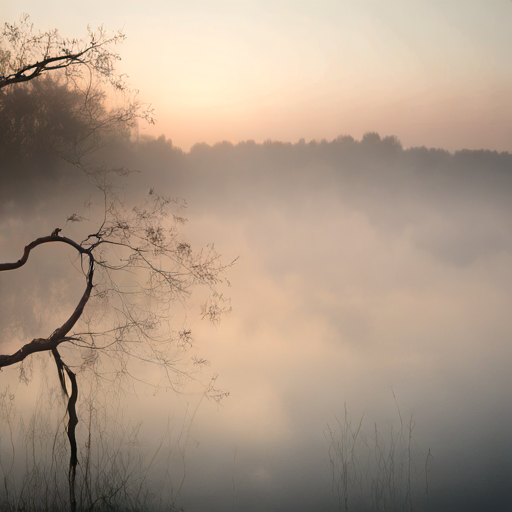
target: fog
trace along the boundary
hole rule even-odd
[[[197,353],[210,361],[205,378],[218,373],[217,386],[231,393],[218,404],[189,388],[180,395],[133,384],[125,396],[106,397],[130,424],[141,422],[141,449],[152,454],[168,423],[182,451],[172,453],[174,488],[185,511],[301,511],[338,509],[338,493],[329,459],[330,429],[338,440],[346,418],[367,437],[355,447],[360,472],[350,488],[351,507],[370,496],[371,486],[390,473],[372,466],[376,451],[372,440],[378,430],[382,453],[394,452],[401,465],[411,462],[410,488],[417,510],[510,511],[512,467],[510,376],[512,317],[512,156],[507,153],[462,150],[451,154],[441,148],[403,148],[397,137],[368,133],[359,141],[347,135],[326,141],[197,144],[185,153],[164,137],[124,140],[103,149],[102,159],[140,171],[123,178],[127,200],[143,197],[152,186],[160,194],[187,200],[185,238],[197,246],[213,243],[226,263],[239,259],[226,273],[231,285],[224,290],[234,310],[217,326],[193,317],[199,301],[193,295],[189,304]],[[84,203],[91,193],[82,175],[68,164],[39,157],[22,162],[6,159],[15,150],[3,144],[0,232],[2,261],[16,260],[28,242],[63,225],[71,213],[84,214]],[[51,331],[82,292],[63,249],[44,248],[32,266],[0,275],[2,351]],[[38,379],[23,384],[15,368],[5,368],[1,375],[2,386],[10,385],[21,408],[37,396]],[[74,235],[75,225],[65,225],[65,236]],[[406,490],[396,476],[397,493]],[[398,500],[406,508],[408,497],[404,494]],[[141,377],[150,370],[140,367]],[[394,431],[395,447],[389,444]]]
[[[263,487],[272,504],[254,505],[256,509],[278,510],[276,502],[285,503],[283,509],[310,510],[329,493],[323,430],[345,406],[356,421],[363,412],[370,428],[375,421],[385,430],[398,421],[393,393],[404,417],[414,414],[416,448],[424,454],[431,448],[429,506],[440,509],[505,510],[510,506],[510,425],[509,376],[510,288],[511,156],[483,151],[462,151],[452,154],[440,149],[411,148],[404,151],[396,138],[367,134],[360,143],[346,136],[333,141],[282,143],[197,145],[185,156],[162,139],[140,144],[155,153],[175,155],[177,173],[157,162],[151,163],[162,186],[168,183],[189,202],[190,229],[209,233],[224,254],[241,256],[231,275],[234,314],[226,319],[206,352],[232,394],[217,414],[218,429],[196,427],[203,445],[210,437],[214,446],[227,437],[226,448],[235,445],[240,466],[246,455],[248,467],[265,468],[268,480]]]

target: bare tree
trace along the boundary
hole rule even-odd
[[[62,391],[68,396],[67,408],[68,416],[67,432],[70,448],[69,479],[70,509],[76,511],[75,483],[77,460],[76,426],[78,422],[76,403],[78,398],[77,375],[91,369],[98,373],[106,368],[116,376],[131,375],[131,360],[155,365],[164,372],[170,387],[176,389],[194,374],[180,364],[180,358],[192,341],[191,331],[186,325],[175,331],[172,322],[172,307],[177,302],[184,302],[196,286],[202,286],[209,292],[201,314],[215,322],[229,309],[229,303],[218,290],[225,268],[213,246],[196,252],[182,237],[181,228],[186,221],[181,214],[183,203],[162,196],[150,188],[142,204],[134,205],[123,194],[116,179],[130,172],[123,168],[110,168],[95,162],[90,156],[120,130],[128,130],[147,114],[136,101],[110,110],[104,106],[105,92],[81,75],[84,68],[90,71],[90,79],[98,75],[117,89],[127,90],[115,73],[113,63],[118,57],[108,48],[125,38],[121,33],[109,38],[102,29],[96,34],[90,31],[87,41],[63,40],[56,31],[34,34],[27,17],[23,17],[20,25],[5,25],[0,48],[0,88],[33,80],[50,71],[74,70],[60,78],[66,83],[53,86],[76,94],[80,105],[73,113],[81,122],[71,138],[54,137],[55,148],[64,159],[82,171],[101,202],[101,214],[89,204],[87,220],[81,213],[70,212],[65,225],[29,242],[16,262],[0,264],[0,272],[17,270],[34,260],[33,252],[43,251],[50,244],[67,245],[75,253],[73,264],[83,277],[83,292],[70,316],[50,334],[33,339],[12,354],[0,355],[0,368],[23,362],[30,355],[43,351],[53,354]],[[65,236],[66,228],[79,222],[88,227],[81,238]],[[221,399],[225,394],[210,386],[207,390],[214,399]],[[6,97],[0,94],[0,109]],[[91,303],[102,304],[94,309]],[[204,360],[196,360],[200,367]]]
[[[5,23],[0,40],[0,89],[9,85],[23,83],[37,78],[50,71],[64,70],[68,72],[81,74],[85,68],[107,80],[118,89],[122,89],[126,87],[122,77],[115,73],[114,62],[119,59],[118,55],[111,51],[111,47],[124,41],[126,37],[121,31],[109,36],[102,26],[96,31],[92,31],[88,26],[88,35],[86,39],[73,39],[63,38],[56,29],[43,32],[35,32],[28,15],[23,15],[18,23]]]

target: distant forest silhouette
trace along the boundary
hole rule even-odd
[[[509,331],[506,316],[489,314],[483,305],[506,307],[510,289],[506,274],[512,252],[512,155],[507,152],[463,150],[452,153],[442,149],[418,147],[404,149],[397,137],[368,132],[359,141],[346,134],[333,140],[286,142],[279,141],[196,144],[186,153],[165,137],[149,138],[121,129],[102,142],[93,162],[99,169],[117,167],[127,171],[120,179],[128,205],[154,189],[157,193],[185,199],[189,208],[184,214],[208,242],[217,240],[220,225],[225,230],[222,250],[241,257],[240,266],[254,254],[255,266],[246,265],[256,277],[284,279],[288,275],[304,276],[307,290],[328,290],[334,296],[321,312],[334,332],[344,333],[344,342],[381,355],[400,344],[429,355],[424,368],[426,381],[436,394],[447,381],[454,388],[441,398],[462,423],[439,418],[441,432],[446,432],[447,450],[435,452],[435,464],[444,459],[451,464],[442,476],[447,509],[489,510],[489,489],[493,489],[493,501],[510,497],[508,446],[510,441],[506,395],[509,371],[500,361],[507,361]],[[3,258],[13,262],[29,239],[60,227],[67,233],[66,219],[76,214],[85,217],[103,204],[91,200],[86,176],[66,160],[66,153],[84,128],[75,106],[79,99],[61,83],[42,79],[29,86],[0,91],[0,159],[3,171],[0,192],[0,220],[2,224]],[[374,313],[398,291],[404,305],[413,297],[407,268],[397,285],[368,282],[390,269],[398,274],[404,261],[412,261],[421,276],[413,285],[437,288],[425,292],[427,309],[430,300],[442,303],[445,298],[468,311],[452,320],[450,307],[437,332],[438,317],[432,316],[432,330],[425,322],[415,338],[390,328],[392,341],[380,335],[368,342],[364,327],[367,316],[351,315],[354,310],[335,297],[350,275],[362,278],[363,304],[372,306],[373,290],[382,291],[383,299],[370,311]],[[38,311],[53,274],[65,279],[76,274],[73,266],[67,271],[47,257],[45,273],[28,273],[23,282],[2,282],[5,300],[0,310],[0,325],[15,326],[20,337],[41,326],[27,320],[26,311]],[[300,408],[308,403],[310,380],[304,377],[295,390],[300,399],[289,403],[294,415],[305,419],[293,443],[282,453],[291,457],[313,448],[307,430],[311,424]],[[465,270],[487,258],[466,286],[457,287],[465,281]],[[453,363],[446,375],[432,373],[440,359]],[[503,419],[495,422],[484,415],[495,407]],[[304,307],[315,308],[317,298],[303,295]],[[452,455],[453,441],[471,443]],[[235,283],[234,290],[255,285],[251,280]],[[453,348],[444,352],[435,347],[454,342]],[[479,287],[489,274],[494,280],[489,286]],[[335,277],[339,266],[345,265],[346,275]],[[475,484],[469,493],[467,483],[473,474]],[[70,291],[63,299],[65,303],[74,303]],[[257,340],[249,326],[247,340]],[[216,464],[210,474],[223,475]],[[442,330],[446,325],[454,327],[455,334]],[[360,378],[372,381],[373,376],[363,372]],[[261,450],[257,446],[253,460],[258,460]],[[464,378],[471,378],[471,385],[463,387]],[[428,350],[432,339],[434,346],[435,355]],[[341,249],[353,245],[355,250],[346,252]],[[460,353],[471,363],[461,363]],[[208,232],[212,225],[218,233]]]
[[[196,214],[229,215],[271,207],[298,208],[306,201],[321,202],[326,191],[337,194],[344,207],[362,212],[374,223],[387,230],[401,231],[412,225],[419,246],[443,260],[459,265],[469,264],[481,254],[512,247],[512,230],[507,228],[512,212],[512,154],[486,150],[462,150],[451,153],[443,149],[420,147],[404,148],[396,136],[381,137],[377,132],[367,132],[360,141],[347,134],[333,140],[285,142],[267,140],[261,143],[249,140],[235,144],[225,141],[211,145],[197,142],[188,153],[175,146],[163,135],[157,138],[143,137],[126,130],[112,134],[95,157],[100,165],[139,171],[130,175],[132,194],[154,187],[171,196],[186,199]],[[58,197],[63,208],[74,212],[85,178],[65,160],[66,149],[83,130],[83,120],[77,115],[75,105],[80,99],[63,84],[50,79],[41,79],[30,85],[1,92],[3,122],[0,126],[0,157],[6,170],[0,194],[0,214],[29,216],[47,206],[52,197]],[[433,218],[443,225],[433,227]]]

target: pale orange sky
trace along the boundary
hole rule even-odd
[[[153,185],[159,194],[187,199],[185,237],[195,248],[214,242],[225,263],[240,257],[228,273],[233,310],[218,326],[199,321],[200,297],[192,296],[187,311],[199,356],[211,361],[203,376],[219,372],[218,387],[232,393],[221,405],[203,402],[196,415],[195,407],[203,395],[178,395],[162,389],[137,388],[113,407],[126,407],[132,425],[143,419],[141,436],[151,451],[170,424],[186,450],[186,511],[224,511],[234,509],[235,484],[239,510],[258,512],[275,509],[281,499],[283,511],[331,510],[316,498],[332,495],[325,430],[347,408],[355,426],[364,413],[366,425],[386,435],[398,422],[398,403],[405,419],[416,420],[415,446],[434,457],[432,495],[451,512],[453,503],[470,503],[461,510],[506,510],[479,504],[504,492],[509,504],[512,416],[510,404],[512,345],[512,156],[451,155],[414,151],[400,153],[396,164],[373,150],[387,144],[333,145],[336,155],[320,150],[297,147],[265,152],[266,147],[224,148],[179,157],[162,143],[140,145],[123,156],[115,152],[116,164],[144,171],[127,177],[127,191],[145,194]],[[157,126],[141,127],[141,134],[164,135],[187,151],[195,142],[333,139],[343,133],[359,138],[368,130],[399,137],[404,146],[512,150],[512,4],[511,0],[305,1],[142,1],[0,0],[1,22],[17,20],[24,11],[42,31],[57,26],[65,37],[84,37],[87,24],[125,30],[129,38],[119,49],[122,59],[118,66],[145,102],[154,104]],[[14,261],[26,242],[61,225],[67,234],[90,227],[66,222],[71,213],[82,214],[83,198],[64,194],[44,181],[44,169],[34,165],[23,184],[17,172],[6,172],[1,192],[11,203],[0,223],[0,241],[4,261]],[[63,280],[52,286],[52,301],[46,309],[46,274],[37,263],[19,286],[19,273],[2,275],[3,298],[36,336],[52,331]],[[17,371],[0,372],[0,390],[12,384],[22,404],[40,396],[19,381]],[[35,318],[12,306],[26,300],[26,290],[35,290]],[[46,255],[47,267],[60,276],[61,261]],[[20,183],[20,192],[11,202],[9,182]],[[136,379],[150,374],[148,366],[137,369]],[[11,310],[0,308],[0,321]],[[50,193],[36,187],[43,180]]]
[[[188,1],[93,1],[86,4],[59,0],[42,3],[35,0],[3,1],[1,21],[14,21],[25,11],[42,30],[57,26],[64,36],[79,37],[85,33],[86,26],[103,24],[109,29],[124,29],[129,39],[119,50],[122,58],[119,69],[127,74],[143,100],[154,105],[158,122],[155,127],[142,127],[142,133],[163,134],[185,150],[196,142],[264,140],[332,139],[343,133],[358,138],[367,131],[377,131],[383,135],[397,135],[405,146],[424,145],[449,149],[474,148],[512,150],[512,64],[508,55],[512,44],[512,3],[507,0],[450,1],[412,0],[404,1]]]

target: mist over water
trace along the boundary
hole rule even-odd
[[[412,463],[412,470],[394,474],[398,502],[408,511],[407,477],[416,510],[509,511],[511,504],[512,459],[510,389],[512,278],[512,156],[506,153],[418,148],[403,149],[398,139],[369,133],[359,142],[346,135],[333,141],[242,143],[197,144],[186,154],[164,138],[121,142],[104,150],[103,158],[141,171],[126,178],[126,198],[143,197],[152,186],[159,193],[187,200],[185,236],[194,245],[213,243],[226,262],[240,258],[228,272],[232,312],[217,326],[195,320],[192,326],[198,353],[211,362],[207,370],[219,374],[217,385],[231,394],[218,405],[205,400],[195,409],[201,397],[141,390],[122,399],[126,416],[143,422],[144,449],[150,452],[170,417],[176,436],[185,422],[185,456],[176,455],[176,473],[187,474],[179,493],[186,511],[285,511],[338,510],[339,496],[328,454],[334,438],[340,440],[346,416],[355,430],[361,420],[361,442],[357,442],[349,492],[354,511],[391,472],[379,466],[375,438],[383,455],[394,453],[397,468]],[[26,242],[49,232],[82,206],[84,185],[74,170],[52,164],[26,167],[23,182],[14,170],[3,174],[1,230],[2,261],[16,260]],[[54,327],[62,302],[73,304],[73,286],[53,288],[50,310],[45,298],[49,276],[70,283],[60,269],[67,256],[53,253],[37,261],[45,270],[27,269],[25,275],[0,275],[2,293],[1,326],[11,339],[38,336]],[[17,371],[5,369],[1,382],[17,381]]]

